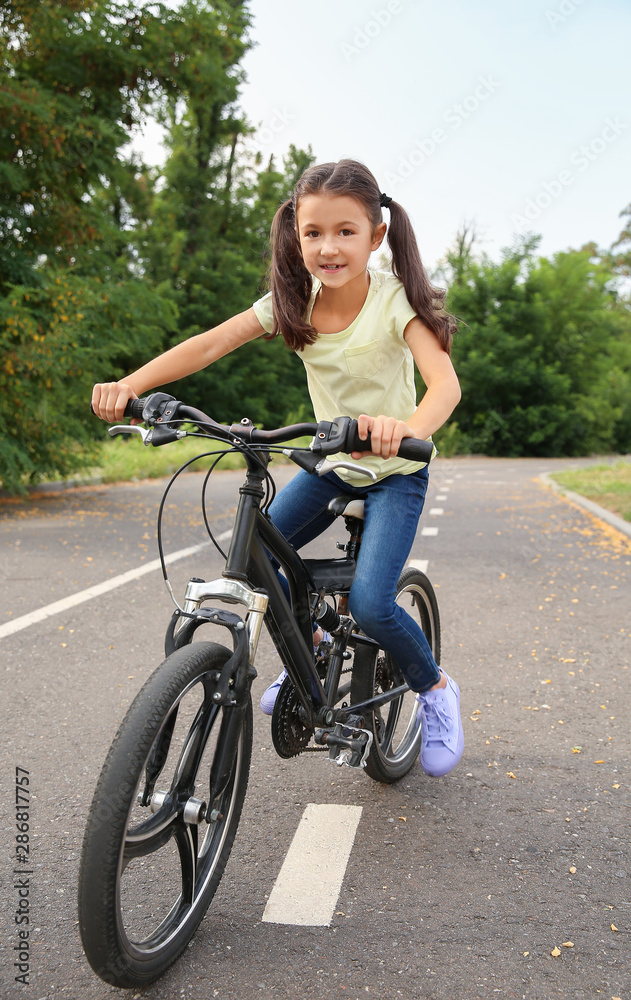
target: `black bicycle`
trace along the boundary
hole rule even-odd
[[[215,544],[204,500],[211,471],[226,451],[238,451],[245,458],[246,470],[222,577],[208,582],[191,579],[166,631],[166,658],[140,690],[115,736],[99,778],[87,820],[79,876],[79,924],[84,951],[94,971],[106,982],[121,987],[144,986],[159,977],[186,947],[207,910],[220,881],[234,841],[248,782],[253,734],[251,691],[259,635],[264,622],[288,674],[280,689],[271,719],[273,746],[283,759],[317,749],[338,765],[361,768],[374,780],[394,783],[411,769],[420,750],[419,708],[394,659],[356,625],[348,613],[348,598],[362,536],[363,501],[340,494],[329,508],[344,519],[349,535],[343,558],[302,559],[271,523],[267,511],[276,490],[268,468],[273,453],[280,450],[303,469],[318,475],[342,465],[358,469],[358,462],[330,461],[326,457],[368,448],[358,437],[356,422],[345,416],[331,422],[301,424],[269,431],[257,430],[247,418],[229,428],[162,392],[144,400],[132,400],[127,412],[148,424],[110,428],[110,433],[141,433],[146,444],[161,445],[193,433],[223,444],[203,483],[202,502],[206,529]],[[440,663],[440,624],[435,592],[424,573],[410,567],[399,579],[397,598],[417,618],[436,659]],[[405,438],[399,453],[408,459],[430,461],[431,443]],[[230,646],[199,640],[197,630],[212,623],[228,630]],[[310,447],[282,449],[278,446],[303,435],[314,435]],[[291,595],[289,604],[270,554],[284,573]],[[314,629],[319,625],[331,635],[314,649]],[[158,521],[158,541],[165,575],[161,536],[162,503]],[[240,614],[225,607],[239,605]]]

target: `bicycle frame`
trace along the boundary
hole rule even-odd
[[[313,721],[314,705],[325,706],[327,698],[313,658],[313,640],[308,571],[297,553],[259,508],[264,495],[263,483],[270,457],[269,452],[257,452],[254,456],[246,451],[247,476],[240,492],[233,533],[222,578],[206,583],[191,581],[186,588],[184,610],[188,614],[194,614],[203,601],[217,599],[246,605],[248,612],[246,621],[250,662],[254,659],[264,615],[270,633],[281,658],[286,666],[309,718]],[[288,581],[291,597],[291,607],[289,606],[268,552],[280,563]]]
[[[254,660],[264,616],[276,648],[296,690],[310,725],[315,726],[320,709],[332,708],[337,686],[328,686],[328,696],[315,665],[313,651],[312,612],[310,594],[316,590],[307,568],[297,552],[259,508],[264,496],[263,482],[270,458],[270,452],[260,451],[253,454],[244,451],[247,468],[246,480],[241,488],[232,537],[222,578],[211,582],[190,581],[185,592],[184,613],[192,615],[199,611],[202,602],[213,599],[242,604],[248,608],[246,623],[250,663]],[[408,684],[403,684],[364,702],[333,712],[327,724],[333,724],[338,716],[375,709],[399,697],[408,690]],[[269,554],[280,564],[286,576],[291,598],[290,608]],[[368,637],[354,635],[352,641],[378,647],[377,643]],[[231,628],[229,621],[221,622],[219,616],[214,620]]]
[[[304,721],[313,728],[317,716],[328,727],[352,714],[372,711],[410,690],[406,683],[359,704],[335,709],[336,696],[346,693],[337,689],[345,645],[344,640],[336,640],[333,655],[335,667],[328,672],[325,691],[314,661],[310,594],[317,591],[308,567],[260,509],[265,493],[263,486],[271,456],[265,445],[286,441],[295,436],[316,431],[311,447],[312,459],[302,467],[313,473],[324,456],[366,448],[371,440],[358,438],[357,422],[346,416],[314,424],[300,424],[268,432],[258,432],[246,417],[239,425],[223,426],[195,408],[184,405],[165,393],[156,393],[144,400],[132,399],[125,414],[148,422],[152,429],[145,433],[135,426],[111,428],[109,432],[140,433],[145,444],[165,444],[187,434],[178,428],[186,419],[211,432],[205,435],[241,447],[247,468],[246,480],[242,488],[223,579],[210,582],[189,581],[183,611],[190,623],[168,637],[174,647],[189,641],[197,626],[209,618],[231,629],[235,650],[242,645],[238,631],[244,624],[232,614],[201,607],[202,602],[213,598],[247,606],[247,629],[250,663],[253,662],[264,616],[273,640],[297,692],[304,711]],[[397,453],[404,459],[430,461],[433,451],[433,443],[404,438]],[[233,663],[229,663],[222,672],[215,698],[218,702],[225,701]],[[285,572],[290,592],[290,607],[268,554],[276,559]],[[353,645],[362,644],[379,649],[377,641],[349,631],[344,638]],[[260,440],[264,435],[264,448],[255,451],[247,446]]]

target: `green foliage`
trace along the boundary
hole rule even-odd
[[[105,370],[111,378],[121,377],[132,361],[155,349],[174,318],[172,304],[160,298],[144,283],[127,280],[105,285],[96,279],[85,279],[73,274],[47,272],[46,279],[38,288],[16,287],[0,301],[0,421],[5,431],[0,442],[0,475],[4,488],[14,492],[23,492],[26,483],[57,474],[65,476],[93,460],[95,450],[94,432],[97,420],[88,413],[92,384]]]
[[[595,258],[591,249],[558,253],[550,260],[535,257],[537,239],[530,238],[505,251],[499,264],[484,257],[479,261],[462,245],[448,259],[454,278],[447,305],[463,321],[454,343],[453,357],[464,395],[457,411],[459,450],[497,455],[570,455],[630,449],[631,310],[615,291],[615,274],[607,262]]]
[[[175,342],[248,307],[258,295],[263,276],[263,252],[272,214],[294,176],[288,180],[269,163],[260,182],[257,166],[238,153],[250,127],[238,113],[236,102],[249,17],[245,5],[231,0],[185,0],[178,9],[131,0],[0,0],[0,28],[5,44],[0,51],[0,408],[5,431],[0,448],[0,475],[4,487],[16,491],[46,475],[67,474],[88,461],[104,428],[88,414],[92,382],[119,378]],[[217,416],[232,420],[245,409],[257,420],[281,421],[300,396],[301,368],[280,343],[260,342],[239,357],[226,359],[210,380],[201,375],[181,389],[188,401],[212,405]],[[162,176],[124,151],[132,133],[148,113],[168,127],[170,155]],[[308,154],[291,152],[292,169],[309,162]],[[291,384],[286,394],[277,393],[280,380]]]
[[[1,57],[0,124],[0,283],[27,283],[30,271],[40,272],[44,262],[55,265],[76,263],[80,256],[85,267],[98,253],[101,272],[105,263],[103,255],[116,256],[124,242],[119,231],[122,190],[129,192],[134,185],[135,167],[117,153],[129,138],[129,129],[152,97],[153,78],[142,43],[150,18],[130,2],[102,2],[98,0],[19,0],[0,6],[0,24],[5,41]]]

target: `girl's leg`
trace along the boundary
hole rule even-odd
[[[436,776],[447,774],[461,758],[464,746],[459,707],[459,689],[453,680],[439,670],[423,632],[418,625],[395,601],[396,585],[413,543],[427,488],[427,468],[417,473],[389,477],[367,489],[364,530],[355,578],[350,595],[350,610],[360,627],[395,658],[411,689],[417,691],[422,724],[421,764],[426,773]]]
[[[297,550],[319,535],[334,521],[335,517],[328,510],[328,504],[336,495],[345,492],[345,484],[332,473],[320,478],[301,469],[293,479],[278,493],[270,507],[269,514],[272,521],[281,533]]]
[[[428,480],[427,469],[417,473],[391,476],[370,487],[366,496],[363,538],[354,582],[350,594],[350,609],[359,626],[394,656],[412,690],[423,693],[441,681],[441,676],[423,632],[415,620],[395,602],[396,586],[412,547],[423,506]]]
[[[328,510],[328,504],[334,497],[345,491],[345,484],[333,474],[320,478],[301,469],[287,486],[282,489],[271,504],[269,512],[271,519],[280,532],[297,549],[305,545],[319,535],[334,521],[335,517]],[[260,701],[261,710],[268,715],[272,714],[276,698],[286,674],[285,669],[264,692]],[[290,597],[288,584],[283,574],[279,572],[278,577],[288,602]],[[279,569],[277,561],[272,558],[275,568]],[[320,640],[314,639],[314,643]]]

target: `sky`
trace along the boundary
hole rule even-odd
[[[317,5],[296,0],[250,0],[252,47],[242,63],[247,79],[240,92],[240,105],[257,132],[252,143],[265,155],[283,156],[290,144],[312,149],[318,163],[348,157],[363,161],[372,171],[383,191],[401,203],[411,217],[426,266],[434,268],[464,224],[475,225],[479,249],[498,261],[502,248],[512,244],[516,234],[532,231],[542,235],[539,252],[546,256],[593,241],[605,249],[617,239],[624,224],[619,213],[631,203],[631,78],[628,49],[631,32],[631,3],[627,0],[444,0],[439,4],[421,0],[349,0]],[[148,129],[141,147],[150,162],[161,159],[155,133]]]

